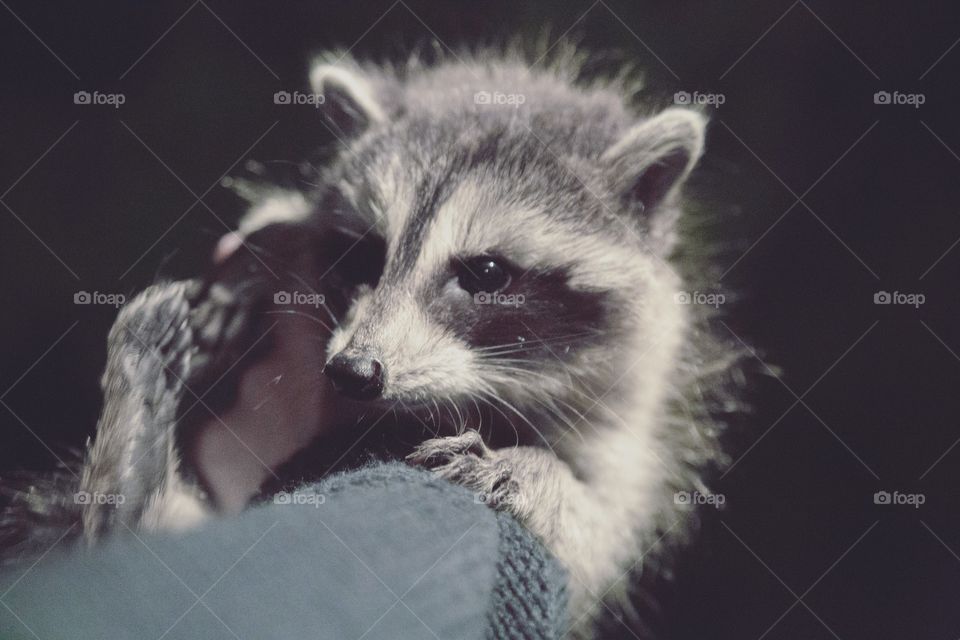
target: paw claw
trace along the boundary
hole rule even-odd
[[[426,440],[412,453],[405,458],[412,464],[425,466],[431,468],[448,464],[457,457],[471,455],[478,457],[487,457],[489,452],[478,432],[470,430],[458,436],[437,438]]]
[[[416,451],[407,457],[407,462],[429,468],[441,478],[475,491],[482,502],[495,509],[512,509],[517,502],[521,488],[514,476],[512,463],[485,446],[477,431],[470,431],[458,436],[427,440],[418,447]]]

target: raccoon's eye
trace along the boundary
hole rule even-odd
[[[480,292],[493,293],[504,289],[510,282],[511,277],[506,267],[498,260],[489,256],[479,256],[457,262],[457,274],[458,282],[461,288],[472,294]]]

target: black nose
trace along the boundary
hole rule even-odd
[[[346,396],[359,400],[369,400],[379,397],[383,390],[383,368],[381,363],[376,359],[366,356],[349,356],[341,352],[335,355],[325,366],[323,371],[331,380],[335,388]]]

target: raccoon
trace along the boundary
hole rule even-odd
[[[682,186],[704,152],[706,120],[700,112],[678,107],[647,113],[632,106],[623,79],[585,78],[572,59],[537,66],[511,56],[456,55],[439,63],[382,67],[331,55],[316,62],[309,76],[343,149],[321,175],[317,210],[359,219],[378,249],[368,255],[374,277],[358,284],[347,312],[328,340],[325,373],[340,393],[356,401],[412,415],[445,407],[456,433],[426,440],[407,459],[488,497],[533,531],[570,571],[570,610],[575,629],[586,636],[600,603],[662,538],[688,520],[687,507],[674,498],[678,488],[700,486],[691,470],[718,456],[713,439],[675,414],[695,368],[697,324],[687,305],[676,303],[685,283],[668,261],[677,243]],[[495,408],[487,423],[471,404]]]
[[[105,382],[106,408],[83,474],[83,486],[110,489],[110,477],[140,478],[131,492],[144,498],[109,516],[132,528],[188,527],[216,513],[239,511],[275,480],[272,467],[326,432],[421,425],[425,434],[403,453],[407,461],[471,489],[492,507],[510,512],[548,547],[569,572],[571,629],[577,637],[591,638],[605,601],[625,598],[631,577],[645,567],[663,568],[671,543],[682,541],[695,519],[693,505],[676,498],[678,491],[704,490],[702,471],[724,461],[704,395],[714,391],[709,376],[732,368],[733,355],[712,339],[694,305],[680,304],[686,283],[672,261],[686,207],[683,186],[704,152],[706,117],[687,108],[644,109],[634,104],[630,74],[601,76],[585,71],[583,54],[567,50],[534,62],[519,53],[455,53],[428,64],[415,57],[400,65],[364,64],[343,53],[318,57],[309,76],[338,149],[321,168],[310,168],[309,188],[247,189],[255,205],[236,231],[216,245],[217,273],[190,295],[166,285],[149,293],[168,308],[163,322],[144,323],[135,307],[121,316]],[[258,445],[238,447],[212,420],[193,423],[168,405],[198,404],[182,392],[203,377],[217,377],[248,343],[258,305],[281,285],[270,264],[292,281],[327,295],[330,305],[301,323],[282,326],[272,355],[234,382],[228,410]],[[267,426],[251,384],[277,363],[288,373],[278,412]],[[152,326],[153,342],[178,344],[161,367],[134,343],[134,359],[121,348],[130,327]],[[92,504],[81,511],[88,539],[114,525]],[[145,386],[157,396],[129,398],[129,388]],[[232,306],[244,310],[228,319],[221,317]],[[138,446],[160,454],[132,456]]]

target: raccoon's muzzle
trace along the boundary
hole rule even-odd
[[[331,380],[335,389],[348,397],[358,400],[372,400],[379,397],[382,393],[384,388],[384,368],[380,361],[365,354],[352,354],[341,352],[332,357],[322,370]]]

